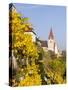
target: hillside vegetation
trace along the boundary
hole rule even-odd
[[[44,52],[42,48],[37,42],[35,43],[32,42],[32,38],[31,35],[30,35],[23,33],[27,30],[31,30],[30,29],[32,30],[33,26],[28,22],[28,18],[27,18],[22,17],[21,19],[21,15],[14,10],[13,11],[9,11],[9,59],[10,57],[9,64],[10,62],[9,71],[9,81],[11,86],[26,86],[39,85],[56,84],[62,84],[66,82],[66,63],[65,59],[66,60],[64,55],[63,53],[62,57],[58,57],[51,52]]]

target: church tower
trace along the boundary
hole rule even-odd
[[[52,31],[52,27],[51,29],[48,37],[48,50],[55,52],[55,45],[54,36]]]

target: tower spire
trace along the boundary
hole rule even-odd
[[[50,32],[48,38],[49,39],[54,39],[54,36],[52,31],[52,27],[51,26]]]

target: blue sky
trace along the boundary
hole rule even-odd
[[[17,12],[21,13],[22,16],[27,17],[29,18],[29,22],[33,25],[34,30],[37,34],[38,37],[43,40],[48,40],[48,36],[51,26],[52,28],[56,42],[57,42],[59,49],[63,50],[66,49],[66,7],[62,6],[55,6],[41,5],[28,4],[24,4],[18,3],[16,4],[14,4],[17,10]]]

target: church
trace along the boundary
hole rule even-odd
[[[37,38],[37,36],[33,29],[34,28],[29,27],[29,30],[27,30],[26,29],[25,34],[30,34],[32,37],[32,42],[36,42],[39,43],[45,52],[49,51],[53,51],[55,54],[60,55],[60,51],[59,50],[56,42],[55,39],[52,29],[51,27],[48,37],[48,40],[42,41],[44,40],[39,40],[39,38]],[[9,8],[11,10],[13,10],[17,12],[15,7],[12,3]]]
[[[48,37],[48,40],[43,41],[45,40],[39,40],[39,38],[37,38],[37,36],[35,32],[31,30],[24,32],[27,34],[31,34],[32,38],[32,41],[35,42],[39,43],[40,46],[41,44],[41,46],[45,52],[50,51],[54,52],[55,54],[60,55],[60,53],[56,42],[55,39],[52,29],[51,27]]]
[[[59,52],[56,41],[55,42],[54,36],[52,31],[52,27],[51,29],[48,37],[48,50],[50,50],[54,52],[56,54],[60,53]]]
[[[51,51],[55,53],[55,54],[59,54],[59,50],[56,42],[54,36],[52,29],[51,27],[48,37],[48,41],[44,41],[40,40],[41,44],[41,48],[42,47],[44,51]]]

